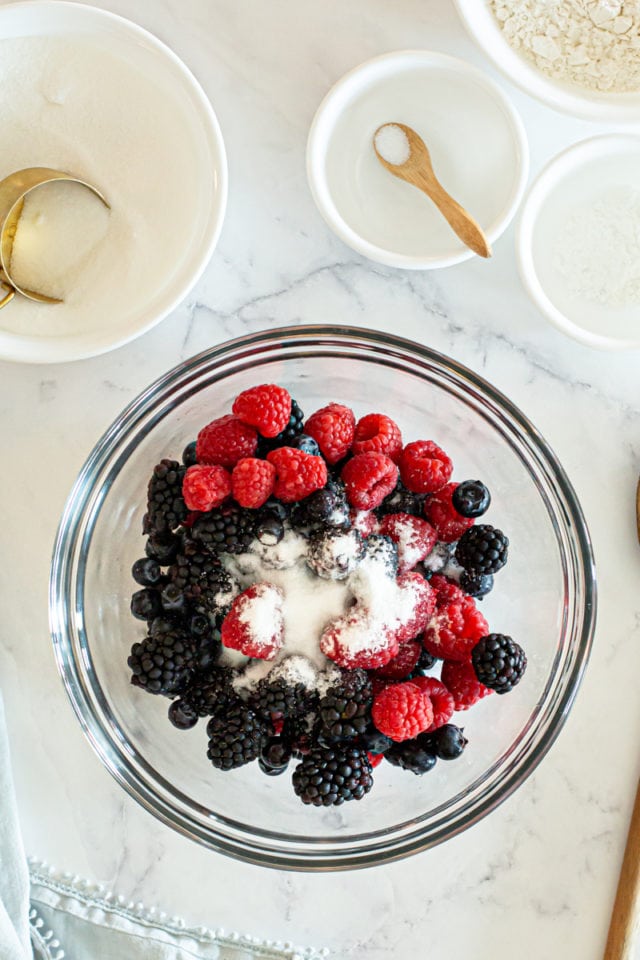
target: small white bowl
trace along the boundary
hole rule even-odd
[[[307,148],[307,173],[312,195],[327,224],[347,245],[372,260],[389,266],[410,269],[433,269],[460,263],[474,255],[453,232],[431,201],[415,188],[395,178],[378,161],[371,142],[376,128],[386,122],[402,122],[414,128],[424,139],[430,151],[434,169],[445,188],[479,221],[492,245],[504,231],[520,203],[528,173],[528,146],[523,124],[502,90],[478,69],[454,57],[426,51],[400,51],[380,56],[355,68],[336,83],[320,105],[310,129]]]
[[[174,204],[188,198],[188,209],[195,211],[190,237],[173,261],[173,268],[137,307],[114,309],[109,323],[92,325],[90,311],[85,328],[61,332],[55,330],[55,320],[42,319],[42,329],[26,334],[14,311],[25,310],[27,302],[18,297],[0,312],[0,358],[13,361],[36,363],[63,362],[97,355],[123,345],[147,331],[171,312],[184,298],[206,267],[219,237],[226,209],[228,177],[225,147],[217,118],[201,86],[181,60],[164,44],[146,30],[119,16],[91,6],[62,0],[29,0],[0,6],[0,36],[5,44],[23,37],[85,38],[97,43],[109,54],[131,65],[144,77],[144,82],[169,90],[179,103],[186,133],[183,148],[192,160],[192,176],[185,182],[164,183],[165,196],[174,196]],[[145,142],[131,143],[131,162],[148,170],[152,168],[154,155],[144,156]],[[91,157],[92,135],[88,129],[86,143],[77,144],[79,156]],[[154,258],[161,248],[163,237],[157,236],[147,258]],[[108,177],[96,185],[110,198]],[[23,166],[42,164],[42,160],[35,157]],[[12,132],[4,123],[3,135],[8,138]],[[112,130],[108,136],[118,138],[118,130]],[[141,190],[149,190],[149,183],[141,183]],[[65,310],[63,304],[48,309]],[[161,194],[156,202],[164,203]]]
[[[640,195],[637,172],[640,168],[640,135],[615,134],[591,138],[572,146],[554,158],[543,170],[532,185],[525,199],[516,232],[516,243],[519,271],[526,290],[541,312],[560,330],[586,345],[605,350],[624,350],[640,348],[640,299],[627,305],[602,302],[591,292],[593,270],[587,274],[588,262],[581,251],[585,212],[597,204],[605,211],[612,203],[623,210],[633,197],[640,210]],[[617,263],[610,233],[600,237],[603,245],[601,262],[610,261],[615,271]],[[568,272],[566,260],[577,257],[576,249],[582,258],[575,260],[580,268],[573,273]],[[568,244],[565,240],[572,237],[579,242]]]
[[[505,37],[500,26],[486,0],[455,0],[459,14],[470,34],[498,70],[525,92],[557,110],[579,118],[595,121],[615,123],[632,123],[640,121],[640,93],[604,93],[550,78],[512,48]]]

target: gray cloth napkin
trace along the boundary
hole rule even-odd
[[[255,960],[320,960],[327,957],[327,951],[310,947],[298,948],[289,943],[265,941],[220,929],[188,928],[180,920],[111,895],[101,888],[68,874],[62,875],[40,863],[31,860],[29,869],[23,849],[16,808],[3,704],[0,695],[0,960],[97,960]]]

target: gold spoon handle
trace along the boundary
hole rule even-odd
[[[480,256],[486,258],[492,256],[492,250],[481,228],[477,222],[442,186],[437,179],[422,174],[414,180],[415,185],[425,192],[436,205],[453,230],[463,243]]]
[[[633,811],[609,929],[606,947],[603,960],[633,960],[636,939],[640,926],[640,785],[639,783]]]
[[[15,291],[6,281],[3,275],[0,272],[0,309],[6,306],[15,296]]]

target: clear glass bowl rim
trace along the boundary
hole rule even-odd
[[[167,825],[210,848],[246,862],[283,869],[319,871],[367,867],[415,854],[453,837],[482,819],[520,786],[534,770],[555,741],[571,709],[591,652],[596,616],[596,581],[592,546],[583,513],[572,486],[553,451],[532,424],[510,400],[477,374],[450,358],[416,342],[378,331],[339,325],[302,325],[282,327],[234,338],[184,361],[153,382],[126,407],[96,444],[80,472],[63,511],[54,546],[49,589],[49,617],[56,662],[72,706],[87,738],[107,769],[133,798]],[[88,693],[90,683],[74,618],[78,570],[106,490],[95,500],[96,482],[109,463],[122,462],[123,450],[145,416],[178,395],[186,385],[225,366],[250,358],[281,359],[288,356],[333,355],[361,359],[374,355],[377,362],[403,363],[436,371],[460,392],[474,397],[517,441],[552,486],[556,502],[552,517],[557,537],[561,533],[570,552],[573,590],[573,629],[560,675],[553,674],[544,692],[548,715],[540,730],[527,743],[526,727],[515,744],[525,737],[525,749],[501,765],[506,768],[451,818],[439,818],[432,824],[402,824],[400,829],[345,838],[351,845],[329,839],[308,838],[307,844],[290,844],[284,834],[246,831],[243,826],[209,815],[203,823],[186,809],[183,797],[168,784],[165,796],[144,778],[144,763],[119,730],[109,730]]]

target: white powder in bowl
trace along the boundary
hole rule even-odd
[[[410,148],[409,141],[404,131],[396,124],[385,124],[377,130],[375,137],[375,145],[378,152],[382,158],[392,165],[402,165],[409,159],[410,153]]]
[[[2,140],[0,179],[24,167],[45,166],[67,172],[98,187],[111,205],[110,211],[83,187],[68,183],[42,186],[27,199],[16,237],[13,264],[19,283],[65,299],[62,305],[39,304],[18,296],[0,315],[0,326],[9,333],[49,337],[102,332],[110,339],[126,335],[129,328],[158,310],[204,237],[215,187],[215,171],[203,178],[206,148],[197,113],[185,88],[160,67],[158,53],[141,48],[137,53],[138,66],[128,60],[127,42],[87,37],[29,37],[0,39]]]

